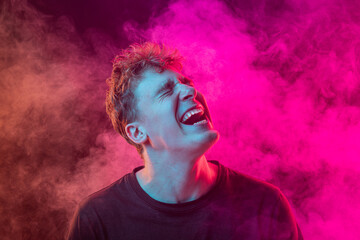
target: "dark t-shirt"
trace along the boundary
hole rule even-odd
[[[143,239],[182,239],[186,240],[239,239],[303,239],[299,229],[286,199],[279,189],[270,184],[255,179],[228,168],[216,161],[209,161],[219,166],[216,183],[210,191],[197,200],[178,204],[171,204],[160,202],[150,197],[141,187],[137,181],[135,173],[144,167],[135,168],[132,173],[127,174],[109,186],[91,195],[81,203],[74,217],[69,234],[68,239]]]

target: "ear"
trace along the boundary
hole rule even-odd
[[[141,144],[145,142],[147,139],[147,135],[142,127],[136,122],[134,122],[127,125],[126,124],[125,130],[127,135],[133,142],[137,144]]]

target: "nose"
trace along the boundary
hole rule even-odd
[[[196,95],[197,95],[197,92],[195,88],[191,86],[185,84],[181,84],[180,96],[180,100],[185,101],[189,99],[195,99]]]

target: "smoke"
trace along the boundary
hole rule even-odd
[[[115,39],[100,29],[90,27],[80,34],[72,17],[46,15],[22,1],[10,1],[3,3],[0,18],[0,183],[0,232],[4,239],[62,239],[76,205],[82,198],[114,181],[141,163],[136,151],[113,131],[105,113],[104,99],[106,88],[105,80],[111,72],[111,61],[120,48],[135,40],[143,39],[163,42],[179,49],[186,58],[184,73],[193,78],[197,87],[206,97],[215,126],[220,132],[220,140],[207,154],[207,159],[216,159],[227,166],[273,183],[281,188],[289,200],[306,239],[355,239],[360,235],[357,217],[360,213],[359,189],[360,123],[360,15],[357,10],[360,6],[353,1],[275,1],[258,0],[254,1],[173,1],[153,12],[145,25],[130,18],[116,30],[129,39]]]
[[[84,34],[87,45],[76,31],[70,19],[64,16],[55,18],[40,13],[22,1],[4,2],[2,7],[0,28],[1,38],[1,86],[0,90],[1,106],[0,110],[1,172],[0,210],[1,214],[1,239],[63,239],[68,223],[77,203],[87,195],[114,181],[139,163],[136,150],[128,147],[121,138],[114,134],[109,121],[106,116],[104,103],[106,87],[105,80],[111,72],[111,61],[117,50],[111,39],[95,30],[89,30]]]
[[[358,179],[360,168],[359,162],[360,152],[360,97],[359,53],[360,19],[353,2],[335,1],[252,1],[252,3],[235,1],[226,4],[218,1],[177,1],[170,5],[168,11],[152,19],[152,27],[144,31],[139,31],[138,35],[154,41],[162,41],[179,49],[187,58],[186,73],[193,77],[198,87],[207,97],[215,126],[221,132],[220,142],[207,154],[209,159],[219,159],[228,166],[271,182],[280,187],[289,198],[306,239],[355,239],[360,235],[357,220],[360,204]]]

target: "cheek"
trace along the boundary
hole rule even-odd
[[[169,117],[164,119],[158,118],[153,118],[154,121],[152,123],[149,127],[148,135],[150,140],[151,140],[153,147],[157,149],[164,149],[173,148],[173,147],[178,145],[180,140],[182,139],[181,135],[182,135],[181,131],[174,119],[170,119]]]
[[[176,120],[175,112],[176,110],[175,101],[169,101],[162,104],[155,105],[145,104],[143,106],[146,111],[146,127],[147,125],[149,135],[155,137],[169,138],[170,140],[174,136],[179,136],[181,133],[181,128]]]
[[[153,137],[157,137],[162,139],[167,142],[172,140],[173,139],[179,139],[179,137],[182,133],[180,128],[178,124],[173,115],[169,115],[169,113],[165,114],[160,114],[153,118],[152,121],[152,125],[151,129]]]

